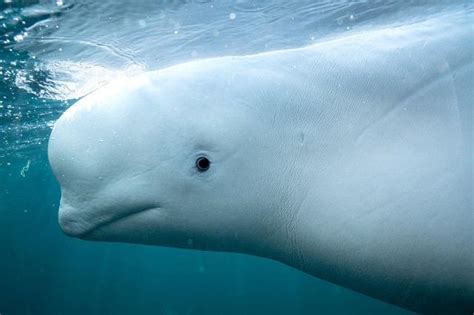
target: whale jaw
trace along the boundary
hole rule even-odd
[[[99,240],[106,235],[101,232],[111,226],[119,224],[123,226],[128,224],[132,226],[137,217],[147,217],[153,214],[160,214],[161,208],[155,205],[145,205],[123,208],[119,206],[115,208],[111,207],[106,207],[102,210],[92,206],[88,208],[74,206],[62,197],[59,209],[58,222],[62,230],[67,236],[84,239],[92,239]],[[97,235],[103,235],[99,239]]]

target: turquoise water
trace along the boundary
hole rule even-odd
[[[397,25],[414,22],[447,10],[467,10],[471,2],[440,1],[435,4],[406,4],[390,1],[379,4],[339,1],[157,1],[148,0],[132,1],[10,1],[0,0],[0,173],[0,314],[331,314],[405,314],[409,312],[328,283],[271,260],[236,254],[204,252],[124,244],[93,243],[69,238],[62,234],[56,221],[60,191],[47,162],[47,140],[54,121],[78,98],[96,89],[118,76],[127,76],[181,62],[211,56],[238,55],[306,45],[328,36],[373,27],[382,23]]]

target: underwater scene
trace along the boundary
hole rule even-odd
[[[27,314],[407,314],[474,314],[473,138],[472,129],[474,94],[474,3],[470,1],[431,1],[133,0],[0,0],[0,315]]]

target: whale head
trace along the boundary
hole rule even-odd
[[[232,97],[232,82],[216,81],[215,72],[210,71],[196,78],[192,69],[176,69],[144,74],[132,78],[118,80],[81,99],[67,110],[55,124],[50,139],[48,153],[51,167],[60,184],[62,192],[59,213],[59,224],[67,235],[91,240],[125,242],[216,250],[238,251],[256,240],[264,247],[265,239],[271,241],[278,225],[272,218],[278,217],[271,213],[279,205],[268,195],[279,189],[272,184],[272,178],[279,170],[262,171],[267,162],[263,154],[274,155],[265,151],[258,128],[259,123],[245,100]]]

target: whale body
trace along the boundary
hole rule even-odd
[[[303,48],[274,51],[246,56],[232,56],[197,60],[114,82],[81,99],[64,113],[54,126],[49,143],[49,160],[62,191],[59,213],[59,224],[67,235],[89,240],[137,243],[217,251],[239,252],[274,259],[320,278],[410,310],[427,313],[471,314],[474,310],[473,176],[472,132],[473,82],[472,15],[456,13],[396,27],[381,27],[331,38]]]

